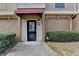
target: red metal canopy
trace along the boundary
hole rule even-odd
[[[28,13],[43,13],[44,12],[44,8],[19,8],[16,10],[15,11],[16,14],[20,14],[23,13],[21,14]]]

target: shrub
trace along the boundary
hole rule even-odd
[[[56,42],[72,42],[79,41],[79,33],[73,32],[68,32],[60,31],[57,31],[53,32],[48,32],[47,35],[49,38],[50,39],[46,41],[50,41],[53,42],[51,41]]]
[[[16,34],[14,33],[0,33],[0,54],[10,47],[14,45],[16,42]]]

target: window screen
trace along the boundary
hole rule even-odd
[[[55,3],[55,8],[64,8],[65,7],[64,3]]]

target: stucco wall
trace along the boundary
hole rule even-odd
[[[0,32],[12,32],[16,33],[17,37],[17,39],[20,39],[20,24],[18,20],[17,19],[15,20],[1,20],[0,18]]]
[[[46,32],[51,31],[69,31],[69,19],[55,19],[50,17],[54,17],[52,16],[47,16],[46,23]]]

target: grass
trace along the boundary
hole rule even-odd
[[[64,56],[62,55],[67,56],[79,56],[79,42],[47,42],[48,46],[53,50],[58,53],[58,54]]]
[[[68,52],[72,52],[76,50],[72,48],[64,48],[65,49],[62,51]]]

